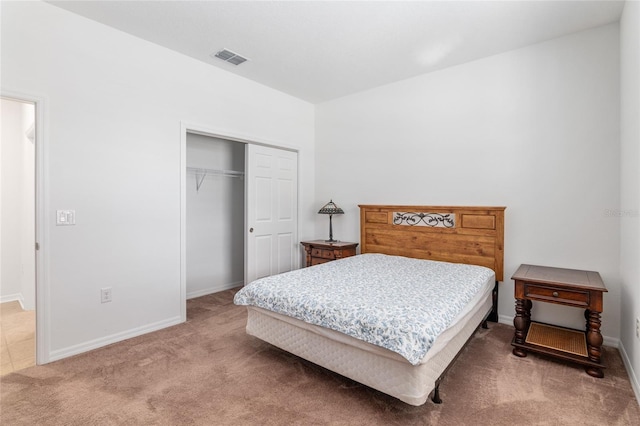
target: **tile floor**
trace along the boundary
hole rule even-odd
[[[0,375],[4,375],[9,373],[15,371],[35,365],[35,311],[24,311],[18,301],[13,301],[0,304]]]

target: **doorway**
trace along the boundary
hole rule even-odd
[[[36,185],[36,103],[28,101],[2,97],[0,101],[1,126],[0,161],[0,348],[0,374],[5,374],[35,365],[36,361]]]

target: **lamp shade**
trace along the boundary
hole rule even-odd
[[[324,205],[318,212],[318,214],[327,214],[331,215],[336,214],[344,214],[344,211],[339,207],[331,200],[331,201]]]

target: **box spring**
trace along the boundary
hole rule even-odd
[[[492,282],[488,282],[469,307],[458,316],[451,326],[438,337],[427,354],[419,364],[414,366],[401,356],[384,348],[367,343],[338,332],[302,322],[302,321],[255,307],[248,307],[247,333],[309,361],[413,405],[423,405],[434,387],[436,381],[462,348],[469,338],[491,310],[492,304]]]

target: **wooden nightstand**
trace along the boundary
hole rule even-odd
[[[514,319],[515,333],[512,343],[514,347],[513,354],[520,357],[525,357],[528,350],[584,365],[589,375],[600,378],[604,376],[601,360],[601,348],[603,340],[600,330],[601,323],[600,315],[603,310],[603,293],[607,291],[598,272],[548,267],[522,264],[512,277],[515,282],[516,314]],[[530,321],[532,301],[546,302],[585,309],[586,331],[576,330]]]
[[[321,240],[315,240],[311,241],[304,241],[300,243],[305,247],[306,255],[306,266],[312,266],[338,259],[356,255],[356,248],[359,243],[337,241],[332,243]]]

